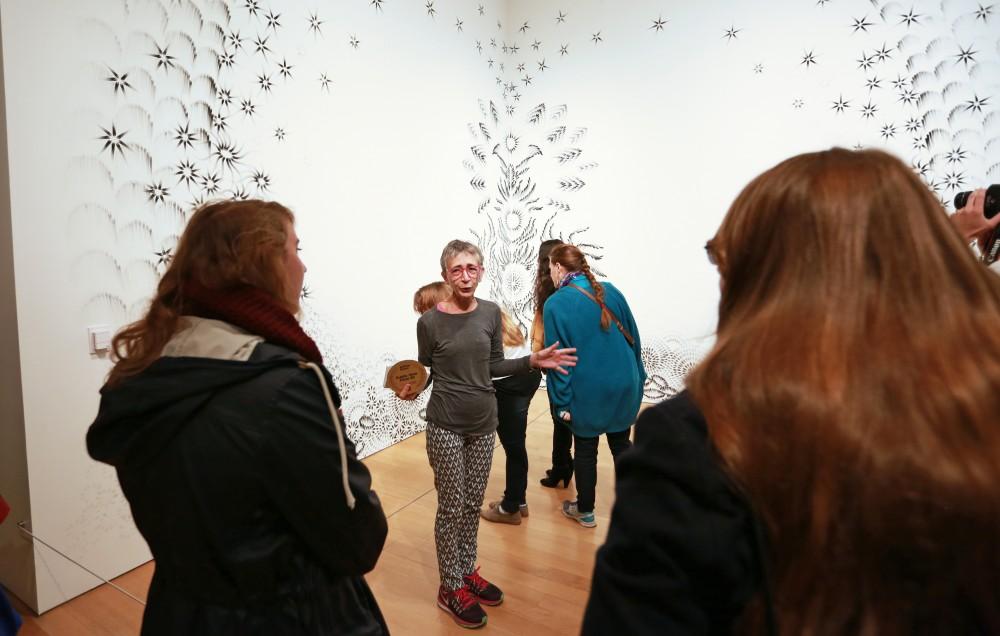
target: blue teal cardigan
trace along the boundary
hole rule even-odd
[[[635,421],[641,401],[646,374],[642,361],[640,337],[631,311],[623,295],[610,283],[602,282],[605,292],[605,302],[635,339],[631,347],[613,322],[606,331],[600,327],[600,307],[578,290],[568,286],[560,288],[544,303],[543,314],[545,346],[558,341],[561,347],[577,347],[578,363],[565,375],[549,371],[546,379],[548,395],[554,412],[568,411],[571,415],[570,428],[580,437],[595,437],[601,434],[625,430]],[[592,293],[593,289],[585,277],[577,277],[572,283]]]

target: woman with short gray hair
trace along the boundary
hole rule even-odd
[[[441,582],[436,603],[462,627],[475,628],[486,624],[487,617],[481,605],[497,606],[503,602],[503,592],[480,575],[476,562],[479,519],[493,454],[495,432],[498,424],[497,405],[491,378],[528,372],[532,367],[552,369],[562,373],[576,364],[575,349],[557,349],[558,343],[521,358],[504,360],[500,308],[494,303],[474,296],[484,271],[482,253],[476,245],[455,239],[446,245],[441,256],[442,276],[451,288],[451,297],[422,314],[417,324],[418,360],[432,369],[433,387],[427,410],[427,450],[437,489],[438,505],[435,520],[435,541]],[[414,399],[417,394],[409,384],[398,394],[401,399]]]

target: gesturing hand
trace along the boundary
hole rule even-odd
[[[563,374],[568,374],[568,371],[563,367],[571,367],[576,366],[577,359],[576,352],[576,348],[571,348],[557,349],[559,342],[557,341],[548,347],[532,353],[530,357],[530,363],[532,367],[555,370]]]
[[[414,400],[419,395],[420,391],[414,389],[412,383],[406,383],[396,394],[399,399],[410,401]]]

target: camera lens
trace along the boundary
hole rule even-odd
[[[984,216],[989,219],[1000,213],[1000,184],[992,184],[986,188],[986,192],[984,204]],[[972,193],[970,190],[965,192],[959,192],[954,199],[954,205],[956,210],[965,207],[969,197]]]

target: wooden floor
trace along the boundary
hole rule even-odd
[[[519,526],[482,522],[479,533],[479,562],[482,574],[505,591],[505,602],[497,608],[486,608],[490,618],[485,630],[492,634],[578,634],[589,587],[595,551],[605,538],[613,495],[613,472],[606,442],[601,443],[598,471],[596,529],[585,529],[559,513],[561,499],[576,497],[572,481],[568,490],[543,488],[538,481],[550,464],[552,426],[544,390],[531,401],[527,441],[530,466],[527,499],[532,515]],[[426,453],[423,433],[365,459],[389,520],[389,537],[376,569],[366,577],[394,634],[468,634],[435,605],[438,578],[433,535],[436,495]],[[15,600],[26,621],[20,636],[83,634],[90,636],[138,635],[143,607],[105,584],[36,618]],[[114,582],[143,599],[154,568],[150,562],[122,576]],[[498,445],[485,500],[499,500],[504,488],[504,453]]]

